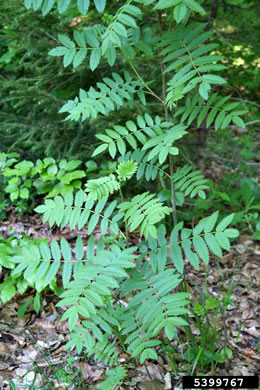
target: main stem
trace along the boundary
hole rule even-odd
[[[172,210],[173,208],[172,214],[174,226],[178,225],[177,224],[176,200],[175,191],[173,180],[173,158],[171,154],[169,154],[169,158],[170,178],[171,196]],[[167,108],[166,99],[166,81],[165,70],[165,66],[161,61],[162,88],[163,98],[163,105],[165,114],[165,118],[167,122],[169,121],[168,106]],[[158,18],[160,29],[160,34],[162,34],[162,16],[161,12],[158,12]],[[170,25],[170,32],[172,29],[172,25],[173,15],[171,12]]]
[[[177,224],[176,199],[175,192],[175,190],[173,180],[173,158],[171,154],[169,154],[169,160],[170,176],[171,196],[172,209],[173,209],[172,213],[174,226],[178,225]],[[163,99],[163,103],[165,114],[165,118],[167,122],[169,117],[168,112],[168,108],[166,104],[166,82],[164,68],[164,66],[161,62],[162,85]]]
[[[126,246],[128,249],[129,242],[129,238],[128,225],[126,220],[125,223],[125,230],[126,242]],[[121,186],[119,190],[120,193],[121,201],[124,202],[123,192],[122,191]]]

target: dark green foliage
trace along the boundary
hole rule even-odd
[[[89,139],[82,124],[65,122],[56,114],[67,99],[75,96],[79,83],[84,87],[82,80],[83,70],[73,74],[62,69],[56,59],[47,56],[47,52],[56,40],[53,34],[54,28],[63,33],[71,30],[69,24],[71,20],[70,16],[62,19],[57,15],[51,14],[45,19],[38,13],[28,11],[16,0],[0,3],[0,27],[1,32],[0,61],[0,81],[1,104],[0,117],[1,151],[13,150],[20,151],[31,159],[48,156],[61,157],[79,155],[85,156],[89,154],[86,148],[82,148],[82,140],[89,144]],[[86,71],[84,71],[84,79],[86,79]]]

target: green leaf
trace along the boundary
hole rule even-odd
[[[0,297],[3,303],[4,304],[13,298],[16,292],[15,286],[13,285],[11,285],[0,291]]]
[[[53,8],[55,1],[56,0],[44,0],[42,7],[42,13],[43,15],[47,15],[48,12]]]
[[[116,147],[115,142],[110,142],[109,147],[109,154],[110,154],[112,158],[114,158],[116,154]]]
[[[183,21],[185,17],[187,12],[187,8],[185,4],[183,3],[179,3],[174,9],[174,16],[177,23],[179,23]]]
[[[224,232],[219,232],[221,231],[217,232],[215,236],[219,245],[224,249],[228,251],[230,250],[230,243]]]
[[[65,260],[63,267],[62,280],[64,286],[65,288],[70,280],[72,273],[72,264],[71,260]]]
[[[106,0],[94,0],[94,3],[96,8],[99,13],[102,13],[104,11],[106,4]]]
[[[140,359],[140,363],[142,364],[148,359],[152,359],[157,361],[158,360],[158,356],[155,350],[151,348],[146,348],[146,350],[145,348],[141,354]]]
[[[52,240],[51,245],[51,252],[54,259],[54,260],[59,261],[60,261],[61,257],[61,254],[59,246],[57,241],[56,240]]]
[[[206,218],[205,217],[204,228],[204,232],[207,233],[212,231],[217,221],[219,212],[217,211],[210,216]]]
[[[121,13],[118,18],[118,20],[122,23],[131,27],[136,27],[136,23],[134,18],[126,14],[122,13]]]
[[[64,174],[60,179],[62,183],[67,184],[71,184],[71,182],[77,179],[79,179],[86,176],[85,172],[82,170],[77,170],[75,171],[69,172]]]
[[[200,84],[199,91],[199,92],[202,98],[206,100],[208,99],[208,94],[211,88],[210,84],[207,82],[203,82]]]
[[[30,305],[33,300],[33,298],[30,299],[22,304],[19,308],[18,311],[18,317],[23,317],[23,316],[27,310],[28,306]]]
[[[118,22],[114,22],[112,25],[113,30],[119,35],[124,36],[122,37],[127,37],[127,32],[123,24],[122,24]]]
[[[46,275],[45,279],[46,285],[49,285],[51,282],[55,277],[60,267],[60,260],[56,259],[51,265]]]
[[[103,144],[99,146],[98,146],[93,153],[92,156],[93,157],[101,153],[107,149],[108,148],[108,144]]]
[[[163,164],[166,159],[168,155],[168,149],[166,148],[162,148],[162,149],[159,154],[159,160],[160,164]]]
[[[50,264],[50,260],[45,260],[43,261],[42,261],[38,269],[37,270],[35,277],[35,280],[39,280],[43,278],[45,276],[46,272],[48,269]]]
[[[90,58],[90,67],[93,72],[98,66],[100,61],[101,55],[101,50],[100,48],[96,48],[92,50]]]
[[[74,58],[74,57],[76,54],[76,49],[74,48],[72,49],[67,49],[67,51],[65,55],[64,54],[63,62],[63,66],[65,67],[69,66],[72,62]]]
[[[213,234],[209,233],[204,236],[204,237],[207,244],[210,250],[217,256],[221,258],[222,256],[222,250]]]
[[[87,197],[84,191],[82,190],[78,190],[80,191],[77,191],[75,198],[75,206],[78,207],[82,207],[83,203],[87,200]]]
[[[110,46],[112,47],[107,48],[106,52],[106,56],[108,63],[111,67],[115,64],[116,58],[116,51],[114,47],[115,46]]]
[[[33,163],[30,161],[24,160],[21,162],[16,164],[15,167],[17,169],[26,171],[23,173],[27,173],[29,170],[29,169],[33,167]]]
[[[24,0],[24,4],[27,9],[29,9],[31,7],[32,1],[33,0]]]
[[[206,126],[209,127],[212,123],[213,122],[215,117],[216,117],[218,110],[216,107],[212,109],[208,115],[206,123]]]
[[[20,189],[20,197],[23,199],[28,199],[29,197],[29,190],[27,188],[24,188]]]
[[[233,116],[232,119],[233,122],[238,126],[242,128],[246,128],[246,126],[243,120],[238,116]]]
[[[225,117],[226,113],[223,111],[221,111],[217,116],[215,122],[215,128],[216,130],[222,127],[222,124],[225,119]]]
[[[91,47],[95,47],[94,48],[99,46],[99,42],[95,35],[89,30],[85,30],[84,33],[85,31],[85,38],[87,42],[88,42]]]
[[[82,238],[79,235],[76,241],[76,249],[75,247],[76,259],[78,260],[82,260],[83,258],[84,253],[83,244]]]
[[[203,15],[207,14],[206,13],[206,12],[197,1],[193,0],[183,0],[183,3],[188,7],[194,11],[195,11]]]
[[[70,311],[69,316],[68,327],[69,325],[69,330],[72,331],[76,325],[76,324],[78,320],[78,307],[76,306],[73,306],[67,310]]]
[[[232,228],[224,230],[224,234],[229,238],[235,238],[239,236],[239,231],[236,229],[230,229]]]
[[[83,33],[76,30],[74,30],[74,35],[73,33],[74,39],[79,47],[82,48],[86,48],[86,42],[84,36],[84,34]]]
[[[58,0],[58,12],[61,14],[66,11],[70,4],[71,0]]]
[[[209,254],[207,246],[205,242],[202,237],[198,236],[194,237],[193,238],[193,244],[195,249],[197,253],[205,264],[208,264],[209,262]]]
[[[177,5],[183,1],[181,0],[159,0],[159,1],[154,8],[155,9],[164,9],[172,7]]]
[[[182,246],[184,250],[186,256],[191,265],[197,270],[199,270],[199,260],[198,255],[191,250],[191,240],[186,240],[182,242]]]
[[[33,300],[34,310],[35,308],[36,313],[39,313],[41,307],[40,298],[40,293],[37,292]]]
[[[58,38],[59,40],[66,48],[71,49],[75,48],[75,43],[67,36],[63,34],[58,34]]]
[[[42,3],[42,0],[32,0],[32,6],[34,11],[38,10],[40,7]]]
[[[211,74],[206,74],[202,76],[203,81],[205,81],[212,84],[225,84],[226,82],[227,81],[223,78],[219,76]]]
[[[123,139],[121,138],[120,137],[117,141],[117,146],[119,151],[122,156],[124,156],[126,151],[126,145]]]
[[[63,46],[58,46],[58,47],[51,49],[48,53],[49,55],[54,56],[64,56],[67,52],[67,48]]]
[[[183,273],[184,267],[184,263],[181,249],[178,243],[179,236],[178,231],[181,229],[182,225],[183,224],[178,224],[172,231],[170,238],[170,251],[173,263],[178,271],[178,272]]]
[[[76,226],[77,225],[79,220],[80,220],[81,211],[79,207],[77,207],[73,209],[70,217],[70,230],[73,230]]]
[[[62,237],[60,242],[61,246],[61,250],[64,260],[70,261],[71,259],[71,249],[69,244],[65,238],[63,237]]]
[[[217,225],[216,230],[217,232],[221,232],[225,230],[227,226],[231,223],[234,217],[234,213],[231,214],[227,216]]]
[[[44,260],[49,260],[51,259],[51,255],[49,247],[47,244],[47,243],[42,242],[40,245],[40,251],[41,255]]]
[[[88,225],[88,234],[90,235],[93,231],[95,228],[97,224],[99,219],[99,215],[97,214],[93,214],[89,220]]]
[[[165,333],[168,339],[171,340],[176,336],[176,332],[175,328],[171,323],[167,322],[164,328]]]
[[[84,15],[86,15],[87,12],[89,7],[89,2],[90,4],[89,0],[77,0],[77,5],[80,12]]]
[[[79,66],[85,59],[87,54],[87,49],[85,48],[80,48],[77,52],[73,59],[73,68],[75,68]]]

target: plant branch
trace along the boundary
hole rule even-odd
[[[173,171],[173,159],[172,155],[169,154],[170,179],[171,194],[171,198],[172,208],[173,210],[172,212],[174,227],[177,223],[176,202],[175,190],[173,181],[172,177],[174,172]],[[168,108],[166,102],[166,75],[164,69],[165,65],[161,62],[161,70],[162,84],[163,104],[165,115],[166,122],[170,121],[169,120]],[[158,18],[160,29],[160,34],[162,34],[162,17],[161,12],[158,12]],[[171,16],[170,31],[172,28],[172,14]]]
[[[147,84],[142,77],[138,72],[134,66],[131,61],[128,60],[128,62],[134,72],[140,81],[144,86],[150,93],[152,95],[158,99],[163,105],[164,103],[164,101],[156,94],[152,91],[152,90]]]

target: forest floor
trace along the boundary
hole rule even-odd
[[[97,364],[82,355],[78,356],[75,351],[69,352],[64,349],[69,334],[67,323],[60,321],[64,308],[56,308],[57,298],[51,291],[41,293],[42,303],[40,313],[36,314],[31,304],[24,316],[18,317],[18,309],[25,302],[34,297],[34,291],[30,289],[25,294],[16,296],[0,308],[0,389],[96,389],[105,376],[106,366],[101,362]],[[259,349],[260,323],[257,319],[259,307],[260,266],[260,243],[247,236],[242,236],[231,248],[230,252],[217,261],[213,257],[208,267],[201,266],[200,270],[196,271],[187,263],[185,267],[188,287],[194,299],[201,301],[206,285],[209,296],[222,301],[232,282],[233,286],[230,298],[234,303],[227,306],[225,317],[220,318],[218,324],[221,334],[219,346],[231,348],[232,358],[223,363],[219,363],[206,367],[203,372],[204,375],[250,376],[259,374],[260,358]],[[175,345],[178,356],[174,356],[178,370],[176,375],[166,357],[160,355],[158,362],[147,362],[144,366],[127,363],[128,371],[128,378],[120,388],[132,390],[182,389],[182,377],[189,374],[192,364],[187,365],[182,359],[187,340],[181,330],[179,336],[183,344]],[[29,237],[38,238],[58,239],[62,236],[72,242],[79,233],[87,242],[87,235],[81,232],[70,232],[64,228],[62,232],[51,233],[47,225],[42,225],[38,216],[16,218],[11,212],[6,222],[0,222],[0,235],[6,237],[11,229],[19,238],[23,232]],[[199,330],[194,325],[192,330],[195,337],[199,337]],[[123,353],[119,360],[123,365],[128,357]],[[214,309],[210,315],[214,318]],[[97,229],[96,236],[101,233]],[[197,368],[194,373],[198,373]]]

